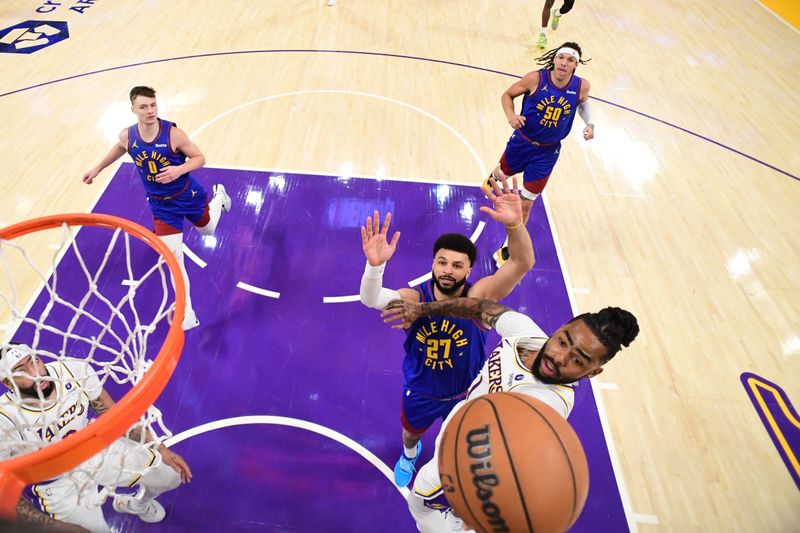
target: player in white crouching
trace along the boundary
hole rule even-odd
[[[470,387],[468,397],[456,406],[442,425],[442,430],[458,410],[469,400],[490,393],[512,391],[529,395],[547,404],[566,419],[574,405],[574,387],[579,379],[592,377],[602,372],[602,367],[622,348],[634,340],[640,330],[634,314],[620,308],[608,307],[598,312],[579,315],[563,325],[549,338],[535,322],[527,316],[491,301],[468,298],[458,298],[426,303],[393,302],[382,314],[387,322],[399,321],[395,328],[406,327],[421,316],[442,315],[479,319],[487,326],[495,328],[502,340],[486,361]],[[443,481],[439,475],[437,463],[441,430],[433,458],[418,471],[408,501],[409,508],[421,533],[449,533],[458,519],[446,521],[444,511],[450,507],[444,496]]]
[[[19,344],[12,344],[0,348],[0,377],[8,390],[0,399],[0,461],[26,453],[62,439],[87,425],[89,409],[100,416],[116,403],[101,384],[96,373],[87,362],[75,360],[56,361],[45,364],[30,347]],[[165,517],[165,509],[154,499],[160,494],[191,480],[191,471],[183,458],[162,444],[149,446],[140,443],[153,441],[148,431],[134,426],[125,437],[120,437],[106,449],[67,473],[32,486],[29,493],[42,510],[59,521],[79,525],[93,532],[109,532],[100,504],[99,485],[111,487],[138,486],[136,495],[114,495],[113,507],[117,512],[134,514],[146,522],[159,522]]]

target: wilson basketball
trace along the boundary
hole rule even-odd
[[[584,505],[588,491],[588,466],[582,446],[574,430],[556,411],[542,402],[520,393],[504,392],[479,397],[463,405],[447,425],[441,437],[438,464],[444,493],[457,515],[479,532],[503,531],[547,533],[564,532],[576,521]]]

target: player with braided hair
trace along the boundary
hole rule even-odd
[[[454,408],[443,424],[437,442],[434,457],[419,470],[408,498],[409,508],[420,531],[424,533],[449,533],[454,525],[451,511],[442,513],[449,505],[443,495],[443,489],[437,466],[439,440],[449,421],[461,406],[472,399],[490,393],[511,391],[526,394],[549,405],[566,419],[574,406],[574,389],[579,379],[594,377],[602,372],[604,364],[616,355],[623,346],[627,347],[639,334],[637,318],[628,311],[615,307],[608,307],[598,312],[581,314],[564,324],[548,337],[538,325],[529,317],[489,300],[470,298],[455,298],[441,301],[419,303],[399,300],[390,303],[383,313],[386,322],[399,322],[393,328],[402,328],[425,316],[441,316],[469,318],[496,329],[502,340],[489,357],[470,387],[467,397]]]
[[[575,75],[578,64],[586,64],[589,60],[582,59],[582,50],[576,42],[565,42],[559,47],[547,52],[536,61],[543,68],[528,73],[504,92],[501,98],[502,106],[510,126],[515,130],[508,141],[499,163],[490,176],[497,181],[503,176],[510,176],[523,171],[523,187],[519,188],[523,199],[524,219],[527,224],[533,202],[545,187],[561,152],[561,141],[569,134],[576,114],[580,115],[584,123],[583,136],[586,141],[594,138],[594,128],[589,101],[590,82]],[[505,243],[494,255],[498,268],[508,257]],[[520,113],[515,112],[514,99],[523,95]],[[485,193],[491,189],[489,178],[481,185]]]

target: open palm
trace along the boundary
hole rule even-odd
[[[397,243],[400,237],[400,232],[395,232],[390,241],[387,239],[391,218],[391,213],[387,213],[382,227],[381,227],[379,211],[375,210],[372,217],[367,217],[365,226],[361,226],[362,247],[369,264],[373,266],[378,266],[384,263],[390,259],[395,251]]]
[[[519,223],[523,218],[521,198],[519,194],[518,183],[515,175],[512,179],[513,187],[509,187],[506,177],[501,175],[499,184],[496,180],[490,180],[492,186],[492,190],[486,192],[486,196],[493,203],[493,208],[485,206],[480,207],[480,210],[490,216],[496,221],[504,224],[507,226],[513,226]]]

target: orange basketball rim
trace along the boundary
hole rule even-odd
[[[175,309],[172,323],[165,340],[154,361],[139,383],[108,411],[86,427],[60,441],[36,451],[4,461],[0,461],[0,517],[13,520],[16,516],[16,505],[25,486],[54,477],[75,467],[107,447],[115,440],[129,430],[154,402],[166,386],[179,360],[184,341],[182,326],[185,297],[185,287],[177,260],[164,243],[154,233],[131,221],[110,215],[78,213],[47,216],[29,220],[0,229],[0,239],[9,241],[18,237],[39,231],[57,228],[65,224],[69,226],[92,226],[108,228],[113,230],[118,228],[144,242],[162,256],[171,273],[175,291]]]

